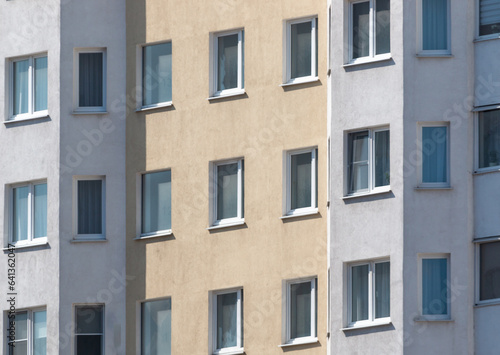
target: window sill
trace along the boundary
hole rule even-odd
[[[362,329],[376,327],[380,326],[384,326],[391,325],[392,323],[389,319],[388,321],[378,322],[373,322],[369,324],[358,325],[350,326],[343,328],[339,329],[342,331],[346,331]]]
[[[421,191],[438,190],[453,190],[453,187],[449,186],[417,186],[413,189],[415,189],[415,191]]]
[[[454,322],[454,319],[449,318],[441,319],[429,318],[422,316],[421,316],[414,319],[414,322],[443,322],[447,323]]]
[[[481,175],[493,173],[500,172],[500,166],[497,165],[497,166],[489,168],[482,168],[479,170],[473,172],[473,175]]]
[[[220,225],[215,225],[205,228],[208,230],[214,230],[232,227],[238,226],[245,225],[245,220],[243,219],[237,221],[219,224]]]
[[[161,237],[170,236],[173,234],[171,229],[167,230],[166,230],[153,233],[143,234],[142,234],[138,237],[134,238],[134,240],[141,240],[155,238]]]
[[[300,78],[294,79],[285,83],[280,84],[279,86],[282,87],[287,87],[292,86],[309,83],[318,82],[320,78],[316,77],[306,77],[304,78]]]
[[[135,111],[138,112],[149,111],[162,108],[169,107],[173,106],[172,100],[168,102],[160,103],[155,105],[145,106],[138,109]]]
[[[40,120],[48,118],[50,116],[46,113],[42,114],[44,115],[35,115],[23,118],[13,119],[12,119],[5,121],[4,122],[5,125],[15,124],[21,122],[37,120]]]
[[[392,191],[389,187],[387,190],[383,190],[365,193],[364,193],[349,195],[342,197],[343,200],[347,200],[364,197],[368,197],[371,196],[384,194],[391,193]]]
[[[231,97],[240,96],[246,94],[246,91],[243,89],[239,89],[226,93],[216,94],[206,99],[209,101],[227,98]]]
[[[105,115],[109,113],[106,111],[83,111],[75,110],[71,113],[74,115]]]
[[[421,53],[417,53],[416,56],[418,58],[452,58],[455,56],[450,53],[431,53],[419,52]]]
[[[104,243],[109,241],[106,239],[99,239],[95,238],[97,239],[75,239],[71,240],[71,243]]]
[[[485,237],[482,238],[478,237],[477,237],[473,239],[473,243],[484,243],[496,241],[500,241],[500,236],[489,236]],[[500,303],[500,298],[499,301]]]
[[[5,247],[1,250],[6,251],[13,249],[15,250],[20,249],[24,249],[33,247],[37,247],[41,246],[48,245],[48,241],[46,237],[44,238],[40,238],[41,240],[27,243],[19,245],[17,245],[13,248],[12,248]]]
[[[355,66],[362,65],[379,62],[388,61],[392,59],[392,57],[389,53],[388,55],[381,55],[377,57],[367,57],[363,59],[359,59],[354,61],[352,61],[342,66],[343,68],[347,68]]]
[[[278,345],[278,347],[283,348],[291,347],[296,346],[312,344],[316,344],[319,341],[317,337],[304,337],[306,338],[301,338],[297,339],[292,342]]]
[[[313,208],[315,209],[310,209],[299,212],[296,212],[292,214],[289,214],[281,216],[280,219],[289,219],[299,217],[314,215],[318,214],[319,212],[317,208]]]
[[[481,303],[476,303],[474,306],[474,308],[481,308],[493,306],[500,306],[500,299],[492,299],[494,300],[481,301]]]
[[[482,36],[475,38],[473,42],[475,43],[489,41],[491,40],[495,40],[500,39],[500,33],[496,33],[498,34],[494,34]]]
[[[231,349],[224,350],[226,349],[221,349],[213,352],[214,355],[229,355],[244,354],[244,348],[231,348]]]

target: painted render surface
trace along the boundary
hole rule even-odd
[[[318,277],[317,344],[296,346],[294,352],[306,354],[326,354],[326,294],[327,290],[326,255],[326,19],[324,5],[321,1],[296,2],[276,1],[214,1],[208,2],[178,1],[166,3],[154,0],[127,2],[127,93],[131,99],[127,116],[127,274],[134,277],[127,291],[127,354],[135,354],[140,345],[140,303],[145,300],[172,297],[172,352],[182,354],[211,354],[209,347],[209,291],[243,287],[244,347],[246,354],[282,354],[282,289],[283,281],[311,276]],[[209,220],[209,162],[239,157],[244,158],[244,226],[208,232]],[[172,40],[172,107],[135,113],[136,59],[140,44]],[[282,220],[283,159],[285,150],[318,147],[318,215]],[[239,28],[244,28],[244,67],[245,95],[209,102],[209,33]],[[283,20],[318,15],[318,82],[282,88]],[[172,180],[172,236],[137,240],[137,211],[140,207],[140,173],[171,168]]]

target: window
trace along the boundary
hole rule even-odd
[[[387,323],[390,318],[390,261],[384,260],[352,264],[349,267],[349,294],[348,299],[349,307],[348,311],[349,327],[360,326],[367,324],[380,323]]]
[[[244,212],[243,201],[244,191],[243,180],[243,159],[236,160],[214,163],[212,165],[213,174],[212,183],[213,187],[211,196],[212,202],[211,215],[212,225],[215,226],[227,224],[243,223]]]
[[[304,149],[287,152],[286,159],[286,210],[284,211],[286,215],[298,215],[317,211],[317,148]]]
[[[480,112],[478,116],[478,168],[480,169],[492,167],[498,168],[500,164],[500,110],[491,110],[489,111]]]
[[[171,42],[142,46],[142,108],[147,108],[167,105],[171,103],[172,99],[172,46]]]
[[[390,51],[390,0],[371,0],[369,1],[356,1],[350,2],[350,18],[349,45],[350,53],[349,58],[351,62],[357,62],[361,58],[368,59],[383,55],[387,58]]]
[[[213,305],[212,314],[212,344],[213,354],[236,353],[243,353],[243,306],[242,289],[230,290],[214,292],[212,300]]]
[[[141,236],[146,236],[165,233],[171,230],[171,170],[162,171],[144,174],[142,176],[142,225]]]
[[[106,53],[105,49],[78,49],[75,54],[76,65],[75,84],[75,110],[82,112],[104,112],[106,109]]]
[[[104,179],[101,177],[76,178],[76,234],[78,238],[87,239],[100,239],[104,238],[104,218],[105,206]]]
[[[313,79],[317,77],[317,18],[302,19],[289,21],[286,22],[286,56],[286,76],[284,80],[285,83],[297,83]]]
[[[145,302],[141,306],[141,355],[171,355],[171,298]]]
[[[443,54],[450,54],[450,17],[449,0],[420,0],[421,21],[420,46],[420,50],[428,54],[434,54],[438,55]]]
[[[222,96],[226,95],[239,94],[243,93],[244,85],[244,30],[237,30],[228,32],[213,34],[213,56],[212,83],[211,96]]]
[[[48,77],[47,73],[48,63],[47,54],[31,56],[13,60],[10,63],[10,119],[13,120],[34,117],[47,116],[48,96]]]
[[[9,327],[15,328],[15,334],[13,337],[7,336],[9,340],[8,345],[9,355],[46,355],[47,351],[47,327],[46,310],[42,310],[25,310],[24,311],[16,310],[15,315],[8,313],[8,323]]]
[[[286,294],[284,298],[286,302],[286,335],[285,339],[286,344],[302,343],[316,341],[317,295],[317,278],[307,279],[289,281],[286,284]]]
[[[388,128],[378,128],[348,133],[347,170],[347,194],[349,195],[385,191],[389,190],[390,180],[390,133]]]
[[[421,127],[421,162],[422,166],[421,173],[421,185],[424,187],[449,187],[449,146],[448,125],[438,124],[424,124],[426,125]]]
[[[449,319],[450,315],[449,292],[449,287],[448,283],[449,277],[449,255],[435,254],[420,256],[420,277],[421,287],[420,306],[422,317],[428,320],[445,319]]]
[[[477,297],[478,303],[483,303],[500,302],[500,258],[498,257],[500,254],[500,241],[495,241],[493,242],[482,243],[478,245],[479,275],[479,288]]]
[[[104,325],[104,306],[100,305],[82,305],[75,307],[75,320],[76,324],[75,329],[75,355],[85,355],[89,354],[96,355],[103,355]]]
[[[480,20],[479,35],[482,36],[500,33],[500,0],[479,0],[479,12]]]
[[[47,235],[47,182],[32,182],[30,183],[19,184],[11,186],[11,229],[10,227],[11,242],[17,246],[34,242],[41,242],[46,239]]]

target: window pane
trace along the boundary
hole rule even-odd
[[[369,2],[353,3],[352,8],[353,16],[352,20],[353,24],[352,33],[352,53],[353,59],[361,57],[369,56],[369,24],[370,20],[369,19],[370,7]]]
[[[79,107],[99,107],[103,106],[103,53],[79,53]]]
[[[46,311],[33,312],[34,321],[33,319],[34,326],[33,324],[34,342],[33,347],[34,351],[34,355],[46,355],[46,344],[47,334],[46,315]]]
[[[390,53],[390,0],[376,0],[375,7],[376,5],[376,31],[375,35],[376,43],[376,54]]]
[[[27,312],[16,312],[15,316],[15,320],[16,332],[15,337],[16,341],[19,340],[23,340],[28,338],[28,316]]]
[[[171,229],[171,170],[146,174],[143,175],[143,201],[142,216],[143,220],[142,229],[143,234],[158,231]]]
[[[142,351],[141,355],[171,355],[171,300],[169,299],[142,303],[142,336],[141,341],[142,347]]]
[[[238,197],[238,163],[221,165],[217,166],[217,218],[218,220],[237,217]]]
[[[500,0],[480,0],[480,36],[492,34],[500,32]]]
[[[76,355],[102,355],[102,335],[77,335],[76,338],[76,346],[77,350]]]
[[[14,188],[13,191],[13,240],[14,242],[28,239],[28,210],[29,206],[28,199],[30,190],[29,186],[24,186],[22,187]]]
[[[40,184],[34,186],[34,238],[42,237],[47,236],[47,184]]]
[[[312,22],[303,22],[305,23],[291,24],[291,78],[294,78],[312,75],[311,70],[311,63],[312,55],[311,51],[312,45],[311,38],[312,26]]]
[[[384,262],[382,263],[376,263],[375,266],[375,318],[390,317],[390,262]]]
[[[102,180],[78,180],[78,234],[102,234]]]
[[[447,301],[448,297],[447,282],[447,259],[422,259],[422,309],[424,315],[444,315],[448,314],[448,308]]]
[[[368,144],[369,136],[367,131],[349,134],[349,193],[355,192],[368,189],[368,152],[369,146]]]
[[[500,242],[496,242],[492,243],[480,244],[480,300],[496,299],[500,297]]]
[[[47,109],[48,87],[47,70],[47,57],[42,57],[38,58],[35,58],[34,61],[35,66],[34,77],[35,82],[34,85],[35,106],[34,111],[41,111]]]
[[[423,41],[423,50],[446,50],[448,46],[448,27],[447,23],[448,19],[448,13],[447,6],[448,0],[422,0],[422,27],[423,31],[422,35]]]
[[[218,349],[237,346],[237,292],[232,293],[217,295],[217,347]]]
[[[294,209],[307,207],[311,207],[311,182],[312,184],[311,174],[312,153],[308,153],[296,154],[291,156],[291,209]]]
[[[13,63],[13,115],[28,113],[29,87],[29,61],[27,58],[26,60],[18,61]]]
[[[478,123],[479,149],[479,168],[491,167],[500,165],[500,110],[491,110],[493,111],[480,112]]]
[[[375,132],[375,150],[374,154],[375,162],[375,187],[390,185],[390,135],[388,130],[386,131],[381,131]]]
[[[368,281],[369,265],[353,266],[352,269],[352,278],[351,313],[351,321],[354,322],[368,319]]]
[[[102,319],[103,307],[99,306],[90,306],[86,307],[76,307],[76,327],[75,334],[99,334],[103,332],[102,325]]]
[[[422,127],[422,164],[423,162],[422,181],[425,183],[442,183],[447,182],[447,127],[443,126],[439,127]]]
[[[303,283],[295,284],[290,285],[290,335],[291,339],[308,336],[312,336],[311,331],[311,281]]]
[[[143,47],[143,105],[145,106],[164,102],[168,102],[172,100],[172,51],[171,42]]]
[[[218,45],[218,72],[217,91],[234,88],[237,88],[238,84],[238,34],[231,35],[217,37]]]
[[[22,341],[16,341],[15,343],[15,347],[9,347],[10,353],[10,354],[15,355],[24,355],[28,354],[28,345],[26,340]]]

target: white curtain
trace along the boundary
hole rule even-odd
[[[369,296],[368,283],[369,265],[365,264],[367,265],[353,266],[351,270],[352,273],[351,278],[352,287],[351,291],[351,321],[354,322],[368,319],[368,298]]]
[[[142,355],[171,355],[171,300],[169,299],[154,301],[142,303],[142,337],[141,339]]]
[[[448,0],[422,0],[422,26],[423,50],[446,50],[448,46]]]
[[[422,259],[422,309],[424,315],[445,315],[448,313],[447,306],[448,291],[447,290],[447,259],[441,258],[436,258],[434,259]]]
[[[480,300],[499,299],[500,297],[500,242],[493,242],[491,243],[485,243],[480,245]]]
[[[390,262],[384,262],[382,263],[376,263],[375,266],[375,318],[381,318],[390,316]]]
[[[291,25],[291,79],[311,75],[311,63],[312,55],[311,51],[312,45],[311,41],[312,23],[310,21]]]
[[[217,349],[237,346],[237,292],[232,293],[217,295]]]
[[[217,91],[234,88],[237,88],[238,84],[238,34],[231,35],[218,37],[218,74]]]
[[[79,107],[98,107],[103,106],[103,53],[79,53]]]
[[[369,45],[370,37],[370,4],[367,0],[367,2],[363,2],[357,3],[352,4],[352,10],[353,14],[352,23],[352,55],[353,59],[361,57],[369,56],[370,44]]]
[[[47,236],[47,184],[39,184],[34,186],[34,238],[44,237]]]
[[[28,239],[28,214],[29,202],[28,204],[30,190],[29,186],[24,186],[22,187],[14,188],[13,191],[13,240],[14,242]]]
[[[480,0],[480,35],[485,35],[492,34],[500,32],[500,0]]]
[[[217,166],[217,219],[219,220],[229,218],[237,217],[238,213],[238,163],[233,163],[231,164],[226,164]]]
[[[362,190],[366,190],[368,187],[368,146],[369,135],[367,131],[362,132],[349,134],[349,193],[353,193]]]
[[[47,110],[48,90],[47,67],[48,63],[47,61],[47,57],[34,58],[34,61],[34,99],[34,111],[38,111]]]
[[[80,180],[78,183],[78,234],[102,234],[102,180]]]
[[[34,355],[46,355],[47,341],[47,330],[46,315],[46,311],[39,311],[33,313],[33,339],[34,337],[33,345]]]
[[[14,92],[13,99],[13,113],[14,115],[26,113],[28,112],[29,88],[28,89],[29,77],[29,60],[21,60],[13,63],[14,78],[13,79],[13,88]]]
[[[312,184],[311,175],[311,169],[312,153],[295,154],[291,156],[291,209],[294,209],[307,207],[311,207],[311,182]]]
[[[143,186],[142,233],[149,233],[163,230],[167,230],[171,228],[171,170],[152,173],[143,175]]]
[[[172,100],[172,49],[171,42],[143,47],[143,105],[145,106],[164,102],[168,102]]]
[[[434,183],[447,182],[447,126],[440,126],[438,127],[423,127],[422,130],[422,182],[427,183]]]
[[[375,159],[375,187],[390,185],[390,135],[388,130],[386,131],[381,131],[375,132],[375,153],[374,151]]]
[[[311,336],[311,282],[307,282],[290,285],[290,336],[292,339],[302,337]]]
[[[376,24],[375,37],[376,49],[375,54],[379,54],[390,53],[390,0],[376,0],[375,4],[376,18]]]

